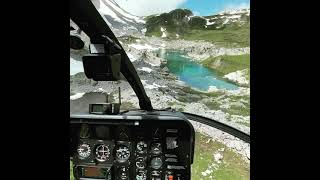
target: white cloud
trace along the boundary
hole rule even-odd
[[[120,7],[134,15],[143,16],[144,16],[166,12],[168,12],[177,8],[182,4],[188,0],[115,0],[113,1],[117,2]]]
[[[226,12],[226,10],[241,9],[245,9],[250,8],[250,2],[246,3],[242,2],[244,3],[236,3],[226,4],[224,9]]]
[[[198,11],[193,11],[193,14],[196,16],[200,16],[200,12]]]

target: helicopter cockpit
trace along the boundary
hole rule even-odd
[[[197,121],[215,127],[250,143],[250,135],[217,121],[188,113],[179,112],[172,109],[157,110],[153,108],[151,102],[133,65],[116,37],[96,9],[90,0],[70,0],[70,18],[90,39],[90,53],[82,56],[84,71],[87,78],[96,81],[116,81],[124,77],[131,86],[139,100],[140,110],[121,111],[121,88],[118,92],[119,102],[115,103],[106,102],[87,104],[87,112],[70,114],[70,157],[73,164],[73,172],[75,179],[82,180],[110,179],[128,180],[133,179],[142,180],[146,179],[159,180],[191,180],[191,169],[194,157],[195,131],[189,120]],[[70,49],[82,49],[85,43],[75,34],[70,34]]]

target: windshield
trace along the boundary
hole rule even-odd
[[[233,1],[229,0],[219,1],[204,0],[201,4],[195,0],[152,1],[142,0],[91,0],[97,9],[117,37],[137,71],[147,94],[151,101],[154,109],[164,109],[170,107],[178,111],[192,113],[222,122],[250,134],[250,0]],[[249,179],[250,163],[250,145],[234,137],[212,127],[196,122],[191,121],[196,131],[196,139],[194,163],[192,167],[192,179]],[[89,53],[89,39],[84,33],[80,32],[81,38],[86,42],[83,50],[70,50],[70,112],[80,112],[88,109],[88,103],[105,102],[105,96],[100,92],[109,92],[112,100],[117,101],[118,97],[117,90],[121,88],[122,101],[121,110],[139,109],[138,99],[129,84],[125,79],[115,82],[97,82],[87,79],[84,74],[81,59],[82,55]],[[77,26],[70,21],[71,25],[77,30]]]

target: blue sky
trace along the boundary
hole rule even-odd
[[[191,9],[195,15],[199,15],[203,16],[216,14],[224,10],[228,9],[249,7],[250,0],[114,0],[124,9],[129,12],[135,15],[141,16],[145,16],[149,15],[162,13],[167,12],[179,8],[184,8]]]
[[[181,8],[185,8],[190,9],[197,15],[205,16],[208,15],[216,14],[226,9],[234,8],[238,8],[249,7],[250,5],[250,0],[188,0],[181,5],[180,6]]]

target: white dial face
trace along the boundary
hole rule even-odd
[[[160,157],[156,157],[152,159],[151,162],[151,166],[153,169],[157,169],[161,168],[162,164],[162,159]]]
[[[143,141],[139,141],[137,144],[137,147],[136,148],[138,153],[142,153],[146,152],[147,148],[147,144]]]
[[[87,144],[82,144],[78,147],[77,151],[79,155],[80,160],[81,159],[84,159],[90,156],[91,152],[90,146]]]
[[[142,157],[138,157],[136,160],[136,167],[139,169],[144,169],[146,166],[145,159]]]
[[[96,159],[101,162],[103,162],[107,160],[110,156],[110,150],[108,146],[106,145],[99,145],[98,147],[97,145],[96,152]]]
[[[116,150],[116,155],[117,159],[121,161],[125,161],[129,159],[130,155],[130,151],[128,147],[126,146],[119,146]]]
[[[146,172],[144,171],[139,171],[136,176],[136,180],[146,180]]]

